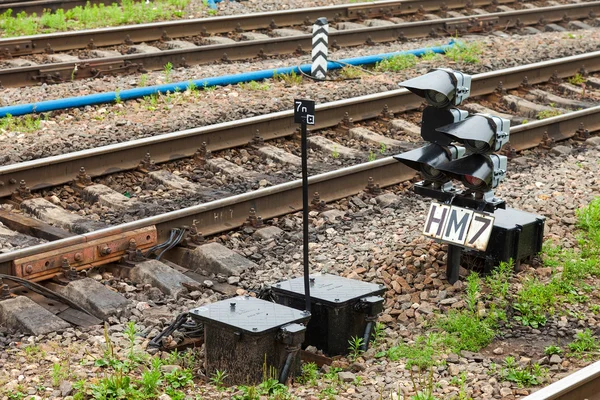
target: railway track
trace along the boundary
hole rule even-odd
[[[121,28],[111,28],[95,34],[95,38],[81,33],[54,34],[42,36],[0,40],[0,47],[6,56],[19,58],[4,61],[5,68],[12,64],[15,68],[0,69],[0,82],[5,86],[16,87],[127,73],[160,70],[168,63],[175,67],[209,64],[303,52],[311,46],[312,36],[297,29],[281,29],[277,26],[303,26],[315,16],[329,15],[333,19],[372,18],[414,12],[417,5],[394,2],[383,2],[380,6],[364,5],[313,9],[235,17],[221,17],[176,24],[166,23],[132,29],[128,38]],[[520,32],[524,29],[535,32],[534,26],[548,30],[578,29],[588,27],[581,19],[595,25],[595,13],[600,7],[599,1],[462,16],[454,11],[442,11],[446,15],[454,13],[452,18],[439,18],[431,15],[430,20],[411,22],[390,21],[389,19],[367,20],[371,26],[342,22],[337,25],[340,30],[330,33],[330,42],[334,48],[391,42],[432,36],[438,37],[512,30]],[[78,58],[71,54],[52,54],[39,59],[34,56],[23,57],[28,54],[77,48],[92,47]],[[132,43],[141,40],[163,41],[136,46]],[[118,46],[107,51],[95,48],[103,45]],[[229,32],[233,25],[238,33],[220,36],[222,32]],[[250,29],[264,32],[245,32]],[[187,41],[173,40],[186,37]],[[451,3],[448,8],[457,6]],[[422,11],[426,7],[421,3]]]
[[[61,272],[60,260],[65,256],[72,266],[80,270],[117,260],[124,255],[129,240],[133,237],[142,249],[168,239],[172,229],[197,224],[204,235],[213,235],[248,222],[248,210],[253,208],[264,218],[271,218],[300,208],[299,181],[286,182],[293,177],[297,156],[255,141],[257,129],[263,141],[291,136],[295,131],[290,112],[279,113],[139,140],[53,157],[0,167],[1,195],[41,218],[46,218],[38,228],[28,227],[29,221],[10,221],[4,214],[3,221],[21,229],[24,233],[45,232],[42,239],[50,241],[0,255],[1,273],[42,281]],[[90,179],[137,169],[142,178],[148,174],[167,187],[189,193],[201,192],[202,185],[171,174],[175,160],[196,157],[195,167],[211,171],[211,176],[240,175],[257,187],[262,179],[285,183],[246,193],[251,186],[239,186],[241,194],[223,198],[218,184],[202,197],[191,196],[192,202],[204,204],[161,214],[160,206],[151,204],[152,198],[137,203],[110,189],[89,191]],[[493,96],[500,84],[505,91],[521,87],[526,77],[530,86],[570,76],[584,64],[589,72],[600,70],[600,52],[475,75],[472,86],[473,96]],[[404,182],[413,176],[412,172],[389,157],[325,173],[311,177],[311,191],[320,193],[321,200],[328,202],[360,192],[370,180],[382,187]],[[404,89],[319,105],[317,109],[319,130],[336,127],[348,133],[352,126],[345,126],[351,117],[355,122],[379,117],[384,109],[388,115],[416,109],[421,101]],[[29,190],[47,189],[73,181],[82,198],[131,212],[153,206],[158,215],[122,225],[104,228],[100,223],[79,218],[67,218],[68,212],[38,196],[32,199]],[[591,102],[588,108],[543,120],[515,126],[511,133],[511,146],[517,150],[530,149],[550,140],[559,141],[600,129],[600,108]],[[291,171],[278,178],[260,170],[248,171],[221,157],[211,158],[204,151],[215,152],[249,144],[266,158],[277,159]],[[330,152],[340,152],[342,159],[351,159],[346,165],[366,160],[368,153],[363,150],[346,149],[344,145],[326,138],[315,140],[314,147],[320,151],[326,163]],[[98,248],[115,240],[119,243],[115,251],[100,255],[95,250],[88,254],[77,255],[93,241]],[[388,144],[390,151],[414,146],[414,139],[402,140],[392,139]],[[162,172],[153,171],[155,163],[171,162],[171,167]],[[384,138],[377,133],[370,140],[384,143]],[[365,136],[357,132],[357,142],[365,141]],[[53,231],[47,224],[63,227]],[[285,145],[294,150],[294,142]],[[196,153],[197,148],[204,148],[200,154]],[[110,177],[99,180],[109,183]],[[83,166],[86,174],[80,174]]]
[[[154,286],[177,298],[182,282],[188,290],[200,290],[217,272],[227,276],[227,271],[208,270],[208,274],[181,267],[194,264],[195,251],[206,244],[203,237],[226,233],[246,225],[253,233],[263,228],[261,221],[301,210],[301,185],[297,178],[298,147],[291,112],[278,113],[184,131],[53,157],[0,167],[0,195],[7,206],[0,214],[0,245],[12,241],[18,249],[0,255],[0,284],[0,298],[15,295],[29,298],[55,316],[55,330],[66,329],[65,321],[76,326],[90,326],[119,314],[114,305],[106,306],[98,299],[106,292],[98,292],[98,297],[77,295],[77,302],[64,287],[77,285],[79,272],[99,267],[128,276],[132,282]],[[407,185],[415,173],[386,155],[409,148],[417,143],[414,122],[421,100],[404,89],[323,104],[317,108],[317,122],[312,143],[316,160],[310,180],[310,191],[319,194],[313,201],[314,210],[321,215],[337,211],[324,208],[324,204],[348,197],[366,190],[377,200],[380,188],[401,184]],[[473,80],[471,111],[484,111],[481,103],[497,112],[514,114],[509,153],[541,147],[547,151],[557,142],[568,140],[583,143],[589,135],[600,131],[600,87],[594,74],[600,71],[600,52],[476,75]],[[527,400],[595,398],[599,365],[595,364],[530,396]],[[158,244],[171,240],[174,230],[185,226],[191,229],[186,241],[167,253],[163,262],[151,261],[177,281],[172,285],[130,271],[147,262],[139,256]],[[51,200],[51,194],[72,190],[75,201],[90,204],[118,221],[129,213],[131,222],[111,224],[108,220],[91,220],[88,214],[74,212],[77,208],[62,209],[64,202]],[[136,195],[128,197],[140,183],[149,181],[164,188],[164,196],[180,196],[197,205],[166,212],[165,202],[150,198],[145,187]],[[588,99],[575,99],[573,86],[562,80],[579,72],[593,75],[587,82]],[[242,158],[275,160],[275,168],[246,168],[249,163],[234,161]],[[215,280],[213,290],[221,296],[232,296],[239,287]],[[539,110],[557,110],[571,112],[533,122]],[[203,186],[208,177],[218,179],[207,188]],[[26,213],[6,211],[11,207],[21,207]],[[336,137],[341,133],[352,138],[342,142]],[[325,168],[326,164],[333,164],[343,169]],[[557,97],[544,98],[543,92]],[[102,305],[90,305],[97,299]],[[377,157],[371,160],[373,148]]]

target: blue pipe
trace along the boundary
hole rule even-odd
[[[120,100],[129,100],[147,96],[158,93],[164,94],[168,92],[185,91],[191,83],[198,88],[229,85],[245,82],[262,80],[271,78],[276,74],[299,74],[301,69],[305,74],[310,74],[311,64],[305,64],[297,67],[288,67],[280,69],[271,69],[239,74],[222,76],[190,81],[123,90],[118,93]],[[10,115],[17,116],[33,113],[39,113],[63,109],[114,102],[117,97],[116,91],[97,94],[59,99],[19,105],[0,107],[0,118]],[[399,52],[345,59],[338,62],[332,61],[328,62],[328,70],[339,69],[347,65],[357,66],[377,63],[389,58],[403,54],[411,54],[417,56],[421,56],[428,52],[441,53],[454,46],[455,42],[451,41],[448,45]]]

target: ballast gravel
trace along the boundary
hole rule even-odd
[[[429,201],[411,193],[409,183],[388,189],[384,199],[364,193],[330,204],[330,208],[339,210],[344,216],[331,222],[315,211],[311,212],[310,252],[311,268],[314,272],[326,272],[386,285],[385,309],[379,320],[386,325],[383,346],[389,347],[401,342],[409,343],[430,329],[428,323],[436,314],[466,307],[463,280],[451,285],[444,279],[445,248],[422,237],[421,230]],[[11,390],[29,394],[34,399],[54,398],[72,400],[72,384],[81,379],[92,382],[103,376],[103,370],[93,364],[106,352],[106,334],[118,355],[125,357],[128,352],[128,342],[123,332],[128,321],[133,321],[139,334],[135,340],[135,351],[145,351],[148,342],[182,311],[224,298],[206,284],[204,289],[191,292],[176,300],[166,297],[157,289],[116,278],[110,270],[90,271],[89,275],[132,300],[132,305],[121,317],[109,319],[106,332],[100,327],[85,329],[74,328],[38,337],[13,335],[0,326],[0,384],[7,400]],[[565,304],[563,312],[550,316],[546,325],[537,329],[517,325],[503,328],[494,342],[477,353],[443,354],[445,363],[432,370],[436,398],[451,398],[461,391],[473,399],[518,399],[534,391],[503,380],[499,372],[505,358],[511,355],[522,365],[538,361],[548,372],[542,384],[557,380],[590,362],[566,356],[549,357],[544,354],[544,347],[559,343],[563,347],[572,340],[575,333],[589,327],[597,335],[600,330],[598,317],[590,305],[598,303],[598,278],[586,280],[591,288],[589,304],[581,303]],[[575,211],[600,195],[600,148],[596,139],[585,142],[567,141],[562,155],[536,150],[523,153],[510,161],[508,178],[496,191],[510,206],[546,216],[545,238],[568,248],[577,247],[577,234],[575,230]],[[261,241],[248,226],[212,239],[251,259],[258,267],[228,280],[241,286],[237,293],[255,292],[280,280],[301,275],[301,214],[293,214],[265,222],[283,230],[283,234],[276,238]],[[334,361],[334,366],[344,368],[343,382],[335,386],[339,399],[395,399],[394,393],[414,394],[410,371],[406,369],[404,360],[392,361],[375,357],[375,348],[352,362],[344,358]],[[290,389],[297,398],[317,400],[322,394],[325,384],[315,386],[294,384]],[[199,379],[194,389],[186,389],[191,399],[198,394],[207,399],[217,399],[224,395]],[[512,279],[513,287],[517,287],[527,273],[541,280],[548,279],[550,269],[526,266]],[[53,382],[51,370],[61,363],[69,366],[69,374]],[[202,377],[202,349],[197,355],[198,365],[194,367],[195,376]],[[180,341],[182,337],[174,334],[173,340]],[[217,282],[227,277],[212,277]]]
[[[578,31],[571,35],[563,33],[545,33],[533,36],[514,35],[509,38],[491,36],[463,38],[469,42],[478,42],[482,52],[477,63],[457,63],[443,58],[431,61],[421,61],[415,67],[396,73],[379,73],[373,76],[366,74],[355,80],[315,82],[305,77],[299,85],[269,80],[264,87],[254,90],[248,85],[244,85],[210,88],[195,95],[188,92],[124,102],[119,104],[107,104],[52,112],[41,124],[41,129],[31,132],[5,131],[0,136],[0,165],[36,159],[161,134],[290,109],[294,98],[307,97],[321,103],[397,89],[397,83],[407,78],[424,73],[434,67],[451,67],[473,74],[600,50],[600,29],[585,31]],[[122,90],[138,87],[143,80],[139,74],[33,87],[3,89],[0,93],[0,105],[10,105],[104,92],[117,89]],[[178,69],[169,76],[172,81],[186,81],[214,76],[296,65],[308,62],[309,56],[286,58]],[[332,52],[330,58],[336,60],[353,57],[405,50],[448,43],[447,38],[344,49]],[[164,83],[166,78],[163,72],[147,73],[147,85]]]

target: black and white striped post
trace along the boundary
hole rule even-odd
[[[316,20],[313,26],[312,51],[312,57],[311,76],[315,78],[324,79],[326,75],[327,71],[328,41],[328,34],[329,30],[327,18],[323,17]]]

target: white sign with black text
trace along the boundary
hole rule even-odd
[[[433,202],[430,207],[423,232],[424,235],[447,243],[475,249],[482,251],[486,250],[491,234],[493,228],[494,216],[459,207]]]

